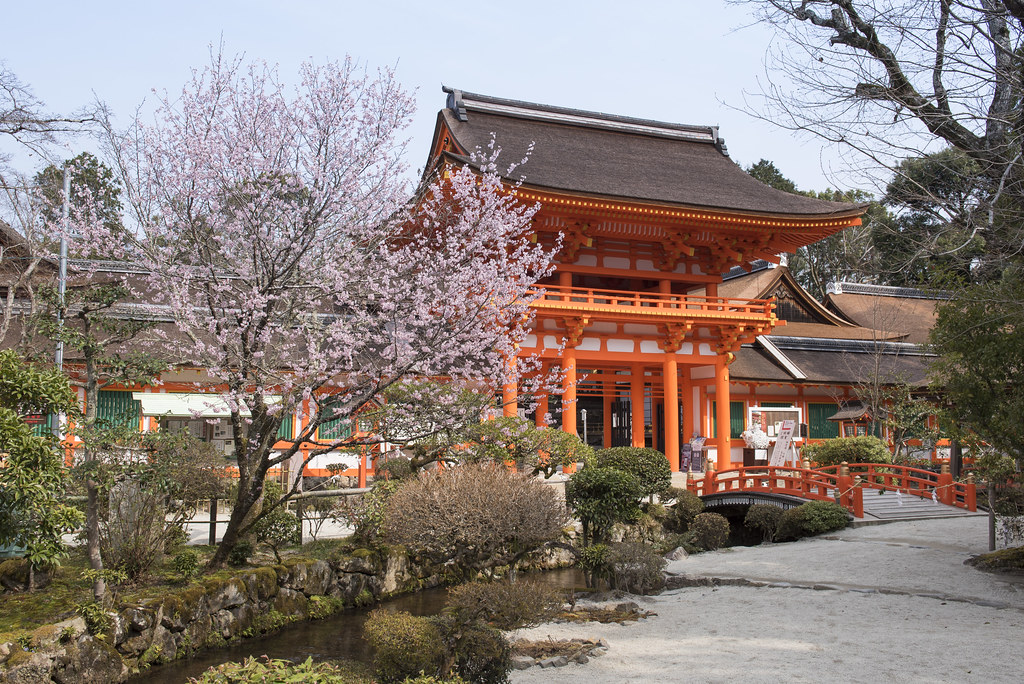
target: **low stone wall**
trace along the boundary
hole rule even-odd
[[[332,561],[305,559],[286,560],[285,564],[240,572],[228,579],[209,579],[163,597],[121,607],[118,611],[108,613],[110,628],[98,637],[90,633],[82,616],[37,629],[28,641],[0,643],[0,683],[21,684],[102,684],[124,681],[132,674],[152,665],[186,657],[200,650],[222,646],[229,642],[273,631],[289,623],[325,617],[346,607],[363,605],[394,594],[439,585],[439,576],[411,566],[403,554],[393,554],[383,559],[369,552],[361,553]]]

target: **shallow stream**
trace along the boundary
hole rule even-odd
[[[191,677],[197,677],[208,668],[230,661],[240,661],[249,656],[267,655],[272,658],[302,661],[311,656],[314,661],[352,659],[369,662],[372,654],[362,635],[364,623],[369,612],[378,607],[396,611],[406,611],[416,615],[434,615],[443,607],[447,594],[446,588],[435,588],[400,596],[367,608],[349,610],[323,620],[298,623],[266,636],[242,641],[225,648],[203,651],[190,659],[174,661],[151,669],[128,681],[135,684],[183,684]],[[583,576],[577,569],[565,569],[525,576],[559,588],[579,587],[584,585]]]

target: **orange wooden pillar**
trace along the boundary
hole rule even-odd
[[[724,356],[717,358],[715,366],[717,433],[716,437],[717,459],[716,470],[725,470],[731,467],[730,409],[729,369]]]
[[[547,425],[545,418],[549,410],[549,398],[547,393],[539,395],[536,399],[535,418],[535,425],[538,427],[543,427]]]
[[[576,412],[576,365],[575,348],[565,348],[562,357],[562,365],[564,374],[563,381],[562,408],[562,430],[573,435],[577,435]]]
[[[668,355],[663,364],[664,408],[665,453],[672,471],[679,471],[679,412],[678,371],[678,365],[674,355]]]
[[[515,358],[506,359],[506,372],[511,379],[502,385],[502,398],[503,416],[508,417],[514,417],[518,415],[518,384],[515,378],[516,362]]]
[[[683,413],[683,426],[682,433],[685,439],[690,439],[694,433],[693,390],[689,367],[684,365],[681,387],[683,399],[682,401]]]
[[[644,367],[639,364],[633,364],[631,368],[630,396],[631,402],[631,443],[633,447],[645,447],[644,412]]]
[[[563,383],[562,406],[562,430],[578,437],[577,426],[577,408],[576,404],[577,396],[577,382],[575,348],[566,348],[562,357],[564,374]],[[563,474],[573,474],[577,468],[573,465],[563,467]]]
[[[502,388],[502,396],[503,416],[508,417],[514,417],[518,415],[518,392],[517,383],[513,382],[509,383],[505,383]]]

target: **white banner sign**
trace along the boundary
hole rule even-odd
[[[783,466],[792,446],[793,435],[795,427],[795,420],[783,420],[777,438],[770,460],[769,465],[775,467]]]

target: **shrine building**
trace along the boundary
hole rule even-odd
[[[824,201],[771,189],[748,175],[730,158],[717,127],[673,124],[502,99],[446,88],[447,106],[439,112],[426,171],[428,176],[449,164],[474,166],[471,154],[496,139],[504,160],[530,159],[507,179],[523,201],[541,205],[534,219],[537,240],[553,247],[559,234],[563,235],[554,275],[537,284],[544,292],[533,304],[536,317],[521,353],[540,356],[546,366],[565,370],[562,395],[536,397],[538,423],[546,412],[593,446],[652,446],[665,452],[673,470],[679,468],[681,445],[695,435],[704,436],[719,470],[742,458],[742,441],[733,444],[746,407],[757,405],[758,379],[733,377],[734,361],[787,320],[764,280],[755,279],[762,287],[739,287],[740,276],[774,270],[776,279],[787,273],[780,256],[859,223],[864,206]],[[777,389],[759,392],[767,408],[773,393],[836,406],[833,390],[813,383],[796,391],[791,372],[786,378],[765,381]],[[816,303],[804,306],[820,325],[867,336],[870,332]],[[517,387],[505,386],[502,397],[507,416],[518,412]],[[747,376],[757,359],[746,352],[742,370]],[[736,415],[736,391],[747,397]],[[767,362],[786,371],[784,363],[774,356]]]

